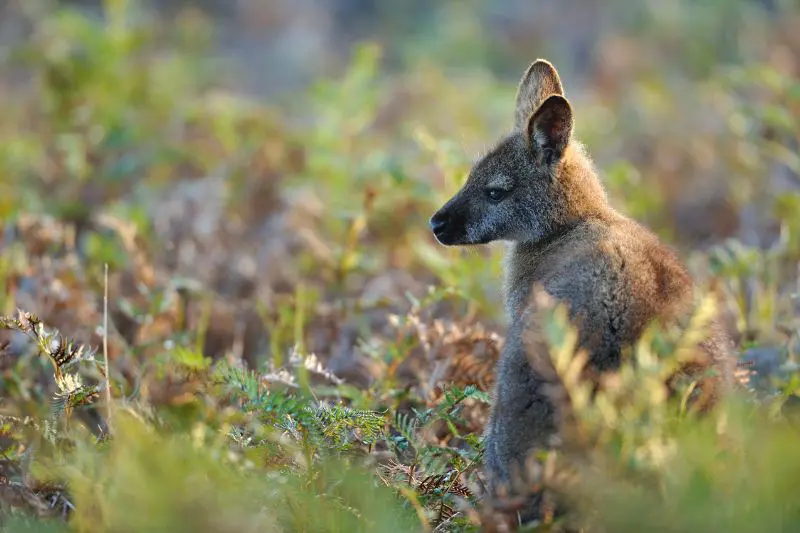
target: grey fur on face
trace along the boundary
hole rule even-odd
[[[451,245],[482,244],[498,240],[515,241],[534,241],[544,237],[549,225],[558,218],[558,212],[564,209],[557,202],[565,197],[557,191],[560,183],[554,178],[558,171],[557,164],[544,160],[544,145],[532,144],[523,132],[513,132],[474,165],[462,189],[433,216],[432,223],[437,237],[442,244]]]

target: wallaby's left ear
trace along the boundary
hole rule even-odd
[[[560,159],[570,140],[573,128],[573,115],[571,106],[566,98],[560,95],[551,95],[539,106],[529,119],[526,130],[527,137],[533,148],[551,158]]]
[[[551,94],[564,95],[562,84],[558,72],[551,63],[543,59],[538,59],[528,67],[520,82],[517,91],[515,110],[515,127],[518,131],[522,131],[531,115],[542,103]]]

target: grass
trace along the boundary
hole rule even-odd
[[[101,21],[65,7],[26,3],[33,37],[3,60],[27,76],[0,82],[7,109],[0,130],[0,316],[0,446],[0,531],[505,531],[501,514],[515,503],[482,499],[481,440],[505,324],[500,296],[501,246],[461,250],[436,246],[426,220],[459,186],[475,156],[510,123],[516,79],[490,74],[489,67],[504,45],[466,39],[483,8],[444,7],[438,16],[457,12],[463,23],[407,42],[356,45],[346,69],[276,103],[257,102],[217,83],[222,66],[207,58],[213,25],[195,13],[170,25],[111,0]],[[679,249],[704,287],[713,288],[744,360],[752,360],[760,375],[741,374],[752,388],[727,400],[713,416],[698,420],[663,392],[663,380],[688,333],[653,332],[642,339],[627,364],[590,403],[568,346],[572,335],[558,308],[543,315],[564,398],[574,408],[574,445],[546,459],[540,482],[574,511],[552,523],[524,525],[527,530],[641,531],[795,531],[800,524],[800,506],[793,490],[800,466],[796,443],[798,259],[797,163],[799,81],[780,65],[798,16],[787,6],[770,14],[744,2],[644,4],[635,10],[613,1],[618,31],[600,38],[600,55],[615,51],[574,95],[578,132],[594,155],[615,205],[647,224]],[[735,43],[713,14],[717,8],[740,29]],[[669,53],[665,51],[685,32],[704,36]],[[669,57],[669,69],[637,59],[643,57]],[[467,40],[476,54],[453,58]]]

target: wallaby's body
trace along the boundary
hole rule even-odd
[[[632,345],[653,320],[671,322],[692,309],[693,281],[675,254],[644,227],[612,209],[589,157],[572,137],[572,108],[565,98],[558,74],[550,63],[539,59],[527,70],[518,88],[515,127],[495,148],[475,164],[464,187],[431,218],[431,226],[438,240],[445,245],[469,245],[501,240],[509,241],[506,262],[505,297],[510,326],[497,372],[493,409],[485,437],[485,466],[494,487],[509,482],[534,448],[546,448],[558,430],[555,406],[545,390],[546,378],[532,369],[524,338],[529,322],[533,286],[541,286],[553,299],[566,303],[578,327],[580,344],[590,354],[589,367],[598,372],[619,368],[622,348]],[[724,382],[731,380],[733,365],[724,335],[717,326],[702,346],[710,364],[716,366]]]

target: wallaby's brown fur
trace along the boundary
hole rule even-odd
[[[581,145],[572,138],[573,112],[555,68],[545,60],[536,60],[525,73],[519,85],[513,130],[473,167],[463,188],[430,219],[436,237],[444,245],[471,245],[503,240],[508,242],[505,270],[505,297],[510,326],[498,368],[493,408],[485,437],[485,467],[494,487],[509,483],[534,448],[547,448],[558,431],[555,406],[545,390],[547,378],[532,368],[524,340],[534,286],[540,286],[557,301],[566,303],[579,332],[580,347],[588,352],[590,369],[599,372],[619,368],[622,349],[633,344],[652,321],[673,322],[692,309],[694,288],[690,275],[676,255],[651,232],[611,207],[592,163]],[[719,383],[731,383],[734,365],[726,337],[716,324],[701,347],[708,359],[692,370],[698,371],[713,365],[718,371]]]

